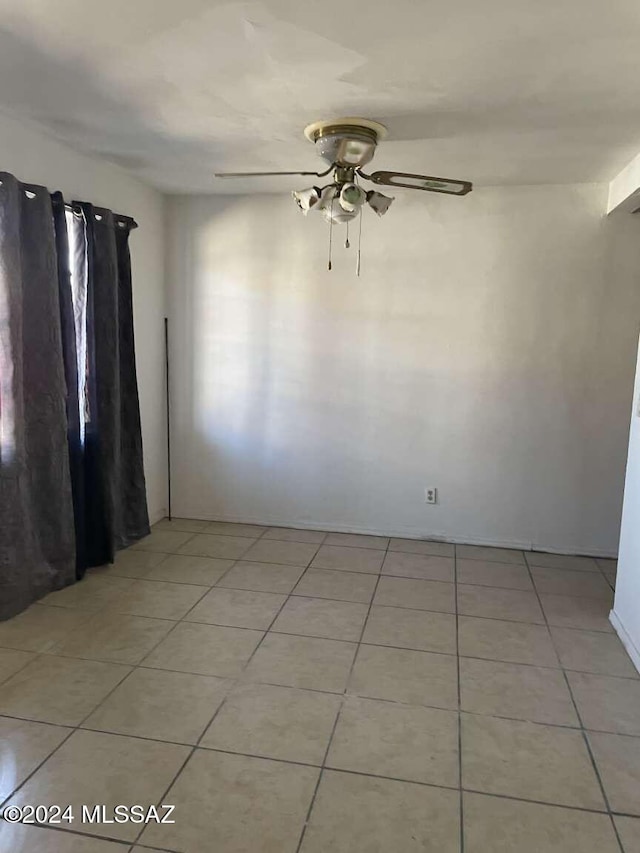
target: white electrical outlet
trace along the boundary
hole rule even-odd
[[[433,487],[425,487],[425,503],[430,504],[437,504],[437,488]]]

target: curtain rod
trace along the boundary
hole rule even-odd
[[[137,228],[138,226],[137,222],[131,217],[126,217],[120,214],[113,213],[114,222],[121,227],[125,227],[129,224],[131,228]],[[83,213],[82,208],[72,203],[64,202],[64,209],[77,215]],[[103,219],[100,213],[95,214],[97,219]]]
[[[75,214],[81,213],[83,209],[79,206],[85,202],[70,203],[64,202],[62,194],[59,190],[52,193],[45,187],[37,185],[23,183],[17,180],[13,175],[0,171],[0,187],[3,183],[2,177],[6,176],[11,180],[15,182],[18,188],[22,189],[27,197],[32,199],[37,197],[39,191],[44,191],[50,197],[53,204],[60,204],[62,201],[64,209]],[[138,227],[137,222],[131,217],[124,215],[111,212],[117,225],[124,228],[128,225],[133,229]],[[101,220],[103,215],[97,211],[94,218]],[[96,209],[100,211],[101,207]]]

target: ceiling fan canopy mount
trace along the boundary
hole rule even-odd
[[[314,143],[318,153],[328,164],[345,168],[361,168],[373,159],[378,141],[386,137],[387,131],[385,126],[377,122],[366,119],[346,117],[328,121],[317,121],[307,126],[304,131],[305,138]]]

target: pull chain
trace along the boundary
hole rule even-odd
[[[362,225],[363,213],[361,210],[360,215],[358,241],[357,261],[356,268],[356,274],[359,278],[360,275],[361,261],[361,247]]]
[[[347,221],[346,226],[346,233],[345,248],[350,248],[349,235],[349,221]]]
[[[329,247],[328,270],[331,271],[332,269],[332,241],[333,219],[333,213],[334,197],[332,197],[330,210],[331,214],[330,222],[329,241]]]

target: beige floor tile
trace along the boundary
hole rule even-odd
[[[504,621],[493,619],[478,618],[461,615],[458,619],[458,631],[459,655],[492,660],[541,666],[558,667],[559,663],[547,626],[542,625]]]
[[[168,583],[156,581],[135,580],[129,589],[126,596],[122,597],[112,608],[115,612],[161,619],[178,620],[185,616],[205,593],[204,587],[187,584]]]
[[[145,579],[149,580],[208,586],[213,586],[234,564],[234,560],[228,560],[188,555],[170,555],[162,563],[150,570]]]
[[[117,553],[113,564],[102,567],[109,575],[138,578],[143,578],[156,566],[166,559],[169,555],[161,552],[143,551],[130,548]]]
[[[611,588],[605,579],[600,573],[580,572],[548,568],[532,567],[531,571],[536,588],[540,594],[552,594],[574,596],[583,596],[611,600]]]
[[[95,617],[90,611],[79,611],[68,609],[34,604],[28,609],[9,620],[0,623],[0,647],[35,652],[47,652],[56,644],[73,632],[82,624]]]
[[[83,724],[83,728],[94,729],[119,734],[190,744],[195,744],[207,726],[225,696],[229,686],[227,680],[221,678],[170,671],[139,668],[132,672]]]
[[[539,597],[549,625],[613,633],[613,629],[609,621],[609,614],[612,604],[607,600],[584,597],[574,597],[563,595],[554,595],[544,594]]]
[[[526,558],[530,566],[534,566],[546,568],[571,570],[580,571],[599,571],[598,566],[595,559],[588,557],[584,557],[569,555],[554,554],[531,551],[526,551]]]
[[[206,521],[180,518],[164,518],[152,526],[152,532],[163,530],[196,533],[201,532],[211,523]]]
[[[458,702],[456,657],[428,652],[363,645],[359,649],[348,688],[349,693],[368,698],[384,699],[448,709],[457,709]]]
[[[131,849],[130,853],[165,853],[157,848],[152,848],[145,846],[146,847],[136,846]]]
[[[293,596],[286,603],[272,627],[273,631],[289,634],[294,634],[350,641],[359,641],[368,611],[368,605],[357,603]]]
[[[395,703],[350,697],[346,701],[340,713],[326,763],[328,767],[456,788],[459,784],[458,717],[456,712]]]
[[[142,663],[147,667],[223,677],[238,676],[264,636],[261,631],[194,623],[181,622]]]
[[[56,726],[4,717],[0,717],[0,802],[10,795],[53,751],[70,733],[70,729]]]
[[[389,545],[389,550],[422,555],[429,555],[447,557],[455,557],[455,544],[442,542],[426,540],[399,538],[391,538]]]
[[[584,631],[566,628],[551,627],[550,631],[563,667],[568,669],[599,674],[636,678],[640,677],[618,637],[614,634]]]
[[[272,563],[297,566],[308,566],[317,551],[317,545],[290,541],[268,540],[259,540],[242,556],[245,561]]]
[[[601,559],[595,559],[598,566],[610,585],[615,586],[615,584],[617,573],[617,560]]]
[[[141,843],[162,846],[187,853],[201,853],[205,850],[220,853],[281,853],[295,850],[315,788],[319,769],[260,758],[198,750],[191,758],[167,795],[166,801],[176,805],[176,813],[179,817],[175,825],[147,826],[141,837]]]
[[[292,528],[287,528],[271,527],[266,532],[262,538],[268,540],[292,541],[318,545],[322,543],[327,535],[325,531],[308,530]]]
[[[393,607],[373,606],[370,612],[363,637],[364,643],[452,654],[456,654],[456,620],[453,614],[432,612]]]
[[[190,531],[164,530],[154,530],[150,535],[144,538],[131,547],[135,550],[142,550],[169,553],[175,553],[182,546],[192,538],[194,534]]]
[[[136,581],[130,577],[126,578],[99,571],[93,574],[90,570],[82,580],[62,590],[51,593],[41,600],[41,605],[52,606],[93,611],[115,606],[127,595],[131,587]]]
[[[497,562],[526,565],[522,551],[514,549],[484,546],[456,544],[456,555],[458,559],[476,559],[484,561]]]
[[[316,764],[322,763],[341,702],[339,695],[261,684],[246,684],[238,687],[230,694],[201,741],[201,746],[277,759]]]
[[[636,815],[640,815],[640,739],[623,735],[589,732],[588,737],[606,794],[612,811]]]
[[[294,595],[349,601],[359,603],[369,603],[373,596],[377,580],[377,576],[364,573],[359,573],[308,569],[294,589]]]
[[[570,686],[585,728],[631,735],[640,736],[640,680],[588,674],[576,672],[567,672]]]
[[[118,804],[155,804],[161,798],[188,754],[190,747],[80,730],[74,733],[34,775],[10,802],[15,805],[36,804],[71,804],[76,815],[82,815],[81,805],[104,804],[109,812]],[[140,830],[140,825],[131,823],[85,823],[81,827],[83,833],[133,841]]]
[[[562,672],[557,670],[506,663],[460,658],[461,710],[483,714],[514,718],[557,725],[578,726],[578,720]]]
[[[186,555],[200,556],[236,560],[241,558],[255,542],[256,538],[204,534],[196,534],[185,544],[179,548],[178,553]]]
[[[638,818],[616,816],[614,819],[624,849],[624,853],[640,853],[640,819]]]
[[[458,612],[463,615],[540,624],[544,624],[545,620],[535,592],[499,588],[457,584],[457,598]]]
[[[527,722],[501,719],[486,716],[463,714],[461,718],[462,726],[462,782],[465,789],[549,803],[605,811],[606,807],[582,733],[576,730]]]
[[[453,583],[455,575],[453,558],[438,556],[413,554],[398,551],[387,553],[382,568],[382,573],[387,575],[448,582]]]
[[[249,681],[333,692],[342,692],[345,688],[356,649],[356,644],[333,640],[303,637],[280,634],[268,634],[246,669],[245,676]]]
[[[222,588],[217,587],[209,591],[187,615],[186,621],[214,624],[234,627],[267,630],[288,596],[281,594]]]
[[[92,838],[86,836],[21,824],[10,824],[0,820],[0,850],[10,853],[129,853],[129,843],[121,843]],[[138,853],[153,853],[153,851],[137,849]]]
[[[454,584],[432,581],[381,576],[374,600],[374,605],[383,605],[451,613],[455,613],[455,588]]]
[[[464,827],[465,853],[619,853],[619,848],[610,818],[604,814],[505,799],[480,794],[464,793]]]
[[[58,657],[48,655],[37,658],[3,684],[0,693],[0,713],[32,720],[72,726],[79,724],[116,685],[130,671],[130,667],[109,663]]]
[[[0,683],[4,681],[21,669],[27,664],[34,659],[35,655],[34,653],[18,650],[0,648]]]
[[[388,546],[390,538],[372,535],[345,533],[329,533],[324,541],[325,545],[368,548],[385,550]]]
[[[513,565],[505,563],[468,559],[457,559],[457,582],[464,584],[469,584],[518,590],[534,590],[527,567],[523,565]]]
[[[289,594],[305,570],[303,566],[292,566],[267,563],[247,562],[238,562],[216,585],[220,587]]]
[[[323,774],[300,853],[413,853],[459,853],[459,796],[457,792],[411,783],[327,770]]]
[[[55,645],[51,651],[56,655],[134,665],[139,663],[162,639],[176,623],[170,620],[135,616],[110,612],[96,614],[90,621],[80,626],[63,641]]]
[[[370,548],[361,548],[350,546],[341,547],[333,545],[323,544],[319,549],[311,564],[313,568],[370,573],[375,574],[379,573],[386,551]]]
[[[248,524],[217,521],[208,522],[203,532],[214,535],[224,535],[253,538],[255,539],[261,537],[267,528],[263,526]]]

